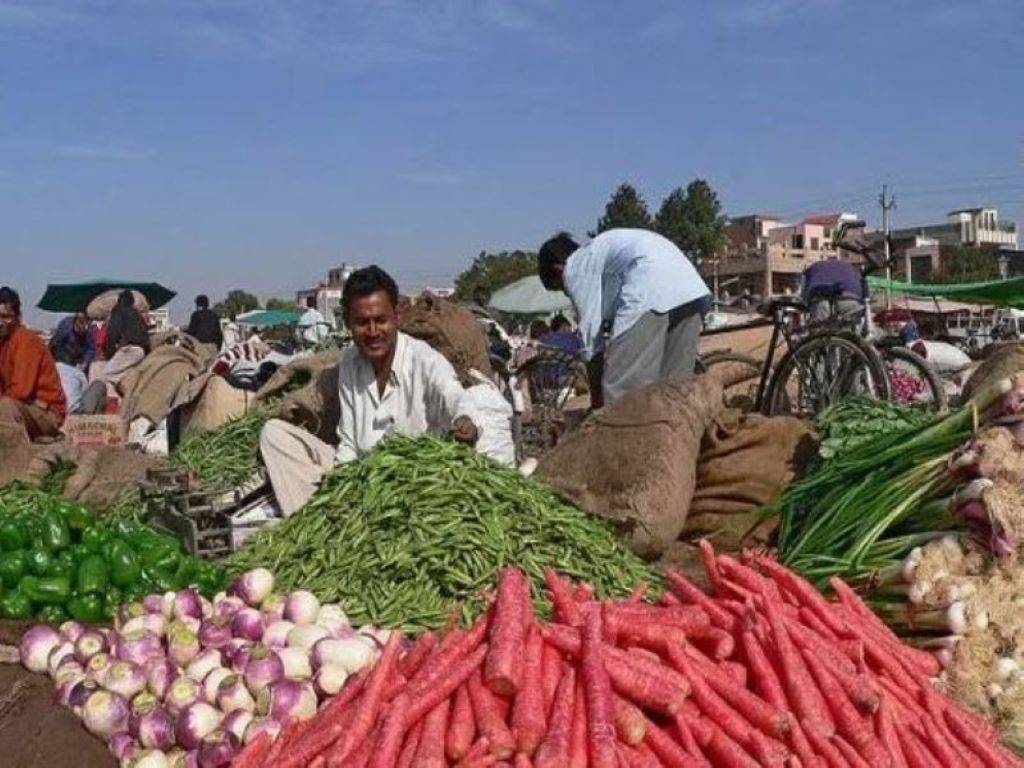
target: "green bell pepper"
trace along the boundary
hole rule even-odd
[[[144,569],[148,571],[161,571],[170,573],[174,573],[178,568],[181,555],[176,545],[172,548],[168,548],[162,545],[159,547],[152,547],[148,549],[142,549],[141,561]]]
[[[187,585],[176,579],[174,574],[158,570],[154,571],[144,572],[144,580],[147,582],[150,592],[163,593],[170,591],[177,591]]]
[[[42,544],[51,551],[57,551],[69,547],[71,540],[69,527],[59,512],[52,511],[43,516],[42,539]]]
[[[209,598],[225,588],[227,584],[227,573],[221,568],[213,564],[192,558],[187,558],[195,562],[195,580],[200,593]]]
[[[109,535],[105,528],[95,525],[82,531],[81,535],[80,544],[85,550],[91,553],[101,553],[105,545],[109,539]]]
[[[91,555],[80,563],[77,573],[76,585],[78,594],[90,594],[94,593],[101,594],[105,592],[109,584],[109,568],[107,563],[101,555]]]
[[[93,526],[95,522],[95,517],[84,507],[78,504],[71,502],[63,501],[58,504],[58,510],[67,525],[71,531],[80,532]]]
[[[77,567],[72,550],[70,549],[65,549],[53,555],[49,566],[44,575],[49,576],[62,576],[68,579],[73,582]]]
[[[16,550],[18,551],[0,553],[0,578],[5,586],[11,588],[16,587],[19,581],[28,569],[28,562],[25,550]]]
[[[54,605],[66,603],[71,595],[71,589],[69,581],[62,577],[46,577],[42,578],[26,575],[19,581],[18,590],[34,603],[44,605]]]
[[[68,620],[70,616],[65,608],[61,605],[45,605],[36,613],[36,618],[41,622],[54,626],[58,626]]]
[[[53,558],[49,550],[37,546],[26,551],[28,572],[36,576],[44,576],[49,568]]]
[[[32,615],[33,608],[31,600],[24,595],[17,591],[11,591],[0,597],[0,615],[7,619],[29,619]]]
[[[0,548],[4,551],[12,551],[24,548],[28,542],[28,537],[26,527],[22,522],[11,519],[0,522]]]
[[[141,568],[135,554],[127,543],[119,539],[113,539],[110,544],[107,558],[110,568],[110,579],[115,585],[125,589],[140,582],[141,576]]]
[[[105,600],[113,602],[115,606],[120,606],[125,602],[122,590],[114,585],[109,585],[104,596]]]
[[[139,601],[151,592],[145,584],[140,580],[123,589],[121,601],[121,604],[135,602]]]
[[[99,595],[79,595],[75,594],[66,602],[65,606],[72,618],[83,623],[94,624],[103,621],[106,617],[104,611],[104,601]]]

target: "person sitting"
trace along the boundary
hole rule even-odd
[[[329,334],[330,328],[323,315],[317,308],[317,301],[315,296],[307,296],[306,301],[306,308],[298,322],[298,330],[301,341],[308,346],[316,346],[325,340]]]
[[[105,362],[101,373],[98,377],[112,385],[116,384],[129,369],[141,362],[149,350],[149,335],[144,319],[134,305],[134,298],[132,290],[123,290],[120,295],[107,323],[103,347]]]
[[[96,349],[92,331],[87,314],[79,312],[71,316],[66,317],[61,320],[54,331],[50,341],[51,352],[56,356],[59,348],[66,348],[69,356],[73,359],[80,360],[83,367],[87,369],[96,356]]]
[[[336,463],[347,463],[372,450],[387,434],[396,433],[410,436],[449,431],[456,440],[474,446],[480,434],[454,367],[428,344],[398,331],[398,289],[394,280],[376,265],[354,271],[345,282],[342,293],[342,308],[346,326],[352,334],[354,345],[343,350],[339,364],[338,390],[340,407],[337,449],[299,427],[278,419],[267,422],[260,435],[260,449],[268,475],[282,513],[287,516],[298,510],[312,495],[324,474]]]
[[[59,346],[53,351],[56,368],[66,400],[68,414],[100,414],[105,411],[107,391],[105,382],[97,380],[89,383],[85,374],[72,356],[69,347]]]
[[[564,291],[573,302],[578,315],[582,341],[581,355],[590,361],[591,393],[593,408],[612,403],[627,392],[665,378],[692,375],[696,364],[703,317],[711,308],[710,291],[691,262],[672,241],[654,232],[639,229],[617,228],[604,231],[582,248],[564,231],[545,242],[538,253],[538,275],[546,289]]]
[[[551,347],[573,356],[579,354],[582,344],[579,334],[573,331],[571,322],[564,315],[558,314],[551,321],[550,331],[540,337],[539,342],[545,346]]]
[[[807,306],[811,320],[817,322],[829,319],[834,300],[838,318],[848,317],[862,310],[863,284],[860,270],[849,262],[836,259],[817,261],[803,271],[802,298]]]
[[[222,347],[223,337],[219,315],[210,308],[209,298],[205,295],[198,295],[195,300],[195,310],[191,315],[186,332],[201,343],[215,346],[218,351]]]
[[[66,401],[54,360],[46,343],[36,334],[24,327],[22,322],[20,298],[15,290],[4,286],[0,291],[0,421],[20,425],[31,439],[56,436],[64,420],[66,412]]]

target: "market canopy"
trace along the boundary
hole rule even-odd
[[[488,304],[490,309],[511,314],[551,314],[570,310],[572,306],[570,299],[564,293],[557,291],[550,291],[545,288],[537,275],[530,275],[500,289],[493,294]]]
[[[301,317],[301,312],[290,310],[254,310],[238,315],[236,319],[238,323],[256,327],[270,327],[284,325],[294,325],[298,323]]]
[[[974,283],[943,284],[925,284],[890,281],[877,277],[868,277],[868,283],[874,291],[889,291],[909,296],[941,298],[959,302],[997,306],[1024,308],[1024,278],[1017,278]]]
[[[151,283],[98,279],[93,281],[65,284],[49,284],[37,305],[38,308],[46,311],[71,313],[78,312],[85,312],[93,299],[108,291],[130,289],[142,295],[151,309],[156,309],[165,305],[173,299],[176,293],[157,283]]]

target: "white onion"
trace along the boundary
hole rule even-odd
[[[311,624],[315,622],[320,609],[319,600],[310,592],[306,590],[296,590],[287,597],[284,608],[283,618],[298,625]]]
[[[284,678],[296,680],[305,680],[311,678],[312,670],[308,651],[302,648],[292,646],[280,649],[276,652],[281,661],[284,668]]]
[[[287,646],[300,648],[308,652],[318,641],[330,637],[330,632],[323,627],[313,624],[303,624],[295,627],[287,634]]]

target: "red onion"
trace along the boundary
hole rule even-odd
[[[164,599],[162,595],[156,594],[146,595],[142,600],[142,605],[146,612],[150,614],[164,615]]]
[[[72,693],[78,685],[86,679],[84,674],[76,673],[74,676],[68,675],[63,676],[55,681],[56,685],[53,698],[54,702],[64,706],[69,706]],[[62,669],[72,672],[67,666]]]
[[[274,585],[274,576],[267,568],[256,568],[245,572],[234,581],[229,589],[229,594],[236,595],[252,607],[258,607],[272,593]]]
[[[310,592],[306,590],[296,590],[287,597],[284,608],[283,618],[298,625],[314,623],[320,608],[319,600]]]
[[[271,740],[276,740],[282,729],[281,723],[269,718],[256,718],[246,727],[243,741],[247,744],[253,741],[262,733],[267,733]]]
[[[222,655],[218,649],[208,648],[195,657],[185,670],[185,674],[197,681],[202,681],[210,671],[218,667],[222,666]]]
[[[117,647],[117,659],[129,661],[141,666],[146,664],[151,659],[160,658],[164,656],[163,648],[158,637],[152,633],[145,630],[139,630],[135,632],[124,633],[120,636]]]
[[[189,617],[199,619],[203,618],[202,613],[203,608],[200,600],[200,596],[194,589],[181,589],[174,596],[172,609],[174,617],[178,619]]]
[[[200,688],[197,682],[186,676],[180,676],[173,682],[168,690],[164,703],[171,715],[177,717],[185,708],[199,700],[200,694]]]
[[[37,625],[30,628],[23,637],[20,646],[20,658],[23,665],[30,671],[37,673],[48,672],[48,658],[51,651],[62,643],[62,638],[54,629],[45,625]]]
[[[205,648],[210,648],[219,649],[225,646],[232,638],[232,630],[231,621],[227,618],[212,618],[203,621],[200,628],[199,635],[199,642]]]
[[[108,642],[104,635],[97,631],[93,630],[86,630],[80,634],[74,645],[76,660],[83,664],[87,664],[92,657],[99,653],[107,653],[109,649]]]
[[[285,647],[287,644],[289,634],[295,626],[292,622],[285,620],[280,620],[272,623],[266,628],[261,640],[262,644],[274,649]]]
[[[96,690],[86,700],[82,709],[82,718],[87,730],[106,741],[115,733],[126,730],[128,718],[128,705],[124,699],[109,691],[103,690]]]
[[[271,594],[260,604],[259,609],[269,624],[281,620],[283,617],[285,601],[285,596],[278,594]]]
[[[260,641],[266,628],[262,614],[256,609],[247,607],[239,610],[231,619],[231,632],[237,637],[253,641]]]
[[[138,749],[138,745],[131,735],[126,732],[120,732],[112,735],[108,741],[107,747],[117,760],[121,761],[132,757]]]
[[[230,619],[242,609],[246,607],[246,603],[240,597],[223,595],[216,597],[213,602],[213,607],[214,617]]]
[[[255,701],[245,684],[241,675],[230,675],[221,681],[217,691],[216,704],[223,712],[231,712],[237,709],[252,713],[255,709]]]
[[[199,596],[200,606],[200,618],[205,620],[214,617],[214,610],[212,602],[201,595]]]
[[[132,619],[146,614],[146,610],[141,602],[130,602],[122,605],[117,609],[114,619],[114,630],[121,631],[126,623]]]
[[[317,698],[311,684],[290,680],[281,680],[260,691],[257,700],[257,712],[279,722],[289,722],[293,720],[308,720],[317,714]]]
[[[198,701],[184,708],[177,718],[175,733],[179,744],[187,749],[196,749],[204,737],[216,730],[219,726],[223,715],[212,706],[205,702]]]
[[[174,663],[168,659],[156,659],[149,662],[146,675],[148,688],[157,698],[162,700],[166,695],[172,683],[179,675],[178,670]]]
[[[77,663],[74,657],[74,647],[71,642],[64,640],[52,648],[47,658],[47,670],[51,676],[54,676],[58,667],[66,661],[69,661]]]
[[[167,619],[161,614],[147,613],[143,615],[132,619],[125,623],[121,630],[122,634],[144,630],[150,632],[158,637],[164,637],[168,623]]]
[[[180,666],[186,666],[200,653],[200,645],[197,633],[182,622],[172,622],[168,629],[167,636],[167,656],[174,663]]]
[[[239,743],[236,735],[224,730],[216,730],[204,738],[198,748],[198,759],[200,768],[225,768],[231,764],[233,758],[238,751]]]
[[[257,645],[251,650],[249,661],[245,669],[244,678],[247,686],[252,694],[257,694],[269,685],[277,682],[283,678],[284,672],[283,664],[275,652],[262,645]]]
[[[106,653],[97,653],[91,657],[85,666],[87,677],[100,681],[105,674],[107,669],[110,665],[112,660]]]
[[[212,669],[204,678],[201,685],[203,699],[211,704],[216,704],[219,687],[221,682],[232,675],[231,671],[224,667],[219,666]]]
[[[86,678],[75,683],[68,692],[66,705],[77,716],[81,717],[81,711],[87,699],[95,692],[101,689],[98,683],[94,680]]]
[[[167,750],[175,744],[174,723],[167,711],[154,700],[147,699],[142,702],[133,702],[131,715],[129,721],[129,730],[138,740],[142,746],[150,749]]]
[[[147,681],[145,672],[141,666],[127,661],[117,661],[110,665],[100,682],[109,690],[128,700],[145,689]]]
[[[235,709],[229,711],[222,723],[222,728],[227,731],[231,732],[241,742],[244,738],[246,730],[255,718],[251,711],[247,711],[243,709]]]
[[[243,673],[249,657],[249,651],[253,645],[250,641],[240,638],[233,638],[221,651],[225,661],[234,672]]]
[[[68,620],[61,624],[58,630],[62,637],[71,643],[75,643],[80,636],[85,631],[85,627],[79,622],[74,620]]]
[[[282,663],[284,671],[284,676],[289,679],[303,680],[311,678],[312,670],[310,663],[309,654],[305,649],[296,647],[290,647],[277,650],[276,652]]]

